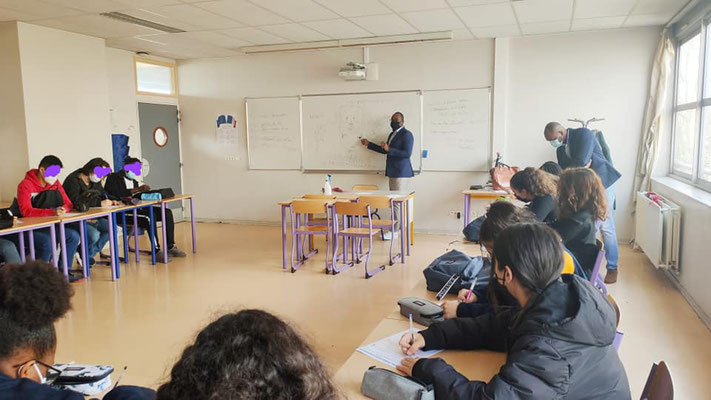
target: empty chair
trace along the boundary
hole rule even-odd
[[[616,327],[619,326],[621,312],[616,302],[612,296],[608,294],[606,297],[608,301],[613,307],[616,313]],[[616,330],[615,337],[613,341],[613,345],[618,351],[620,346],[624,335],[622,332]]]
[[[326,251],[326,268],[329,269],[329,254],[331,242],[330,238],[331,232],[331,221],[327,202],[323,200],[295,200],[290,205],[292,238],[291,261],[291,273],[295,272],[305,261],[309,257],[317,252],[317,250],[304,255],[303,242],[302,240],[305,235],[310,238],[316,235],[325,235],[327,248]],[[308,220],[308,216],[315,214],[326,214],[327,225],[316,225],[302,224],[302,217]],[[298,258],[298,262],[295,262],[295,258]]]
[[[325,214],[315,215],[311,215],[307,215],[305,223],[306,225],[327,226],[329,223]],[[302,197],[305,199],[316,200],[329,200],[333,201],[336,199],[336,195],[315,194],[306,194]],[[309,252],[313,251],[313,235],[309,239]]]
[[[673,400],[673,383],[671,375],[665,361],[660,361],[659,364],[653,364],[644,388],[640,400]]]
[[[370,206],[371,210],[380,208],[385,209],[389,209],[392,215],[394,215],[394,204],[392,198],[385,196],[359,196],[359,202],[364,203]],[[373,220],[373,227],[379,229],[382,231],[388,231],[395,232],[395,221],[392,219],[379,219],[377,220]],[[389,255],[389,265],[394,265],[395,259],[399,258],[402,260],[402,254],[399,253],[393,257],[393,245],[394,239],[390,240]],[[403,237],[400,237],[400,241],[402,241]]]
[[[368,269],[370,258],[372,251],[372,237],[377,234],[381,229],[373,229],[373,220],[370,214],[371,210],[367,203],[359,202],[336,202],[333,208],[333,216],[332,221],[335,240],[332,264],[332,273],[336,274],[352,266],[364,256],[365,262],[365,277],[369,278],[386,268],[382,265],[372,272]],[[339,237],[343,242],[342,257],[344,264],[337,265],[338,252],[339,246]],[[364,254],[360,250],[360,242],[366,238],[368,239],[368,250]],[[353,260],[348,261],[348,256],[349,246]]]
[[[589,279],[592,284],[597,288],[605,295],[607,295],[607,290],[606,286],[604,282],[604,278],[599,274],[603,262],[605,259],[605,252],[603,244],[600,240],[596,240],[597,247],[598,251],[596,259],[591,273]]]

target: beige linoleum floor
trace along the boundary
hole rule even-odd
[[[198,253],[165,265],[151,266],[145,255],[139,265],[122,266],[122,279],[111,283],[108,267],[95,267],[91,280],[75,284],[74,310],[58,324],[59,347],[56,361],[110,364],[121,370],[125,364],[129,367],[121,383],[158,387],[183,348],[205,324],[224,312],[244,308],[262,308],[275,313],[294,324],[310,341],[331,371],[335,372],[380,320],[392,312],[399,298],[414,294],[411,289],[423,278],[421,271],[433,258],[443,253],[456,236],[416,234],[416,243],[406,264],[397,264],[369,280],[363,279],[363,264],[335,276],[324,274],[323,255],[318,255],[294,274],[282,271],[279,227],[214,224],[198,224]],[[620,352],[629,377],[634,398],[638,398],[652,362],[664,359],[672,369],[677,399],[704,399],[711,393],[711,334],[671,283],[638,252],[622,246],[620,282],[610,288],[622,311],[620,329],[625,335]],[[186,222],[176,225],[176,238],[181,248],[189,252],[191,227]],[[385,259],[385,243],[376,241],[373,264]],[[324,247],[319,238],[316,247]]]

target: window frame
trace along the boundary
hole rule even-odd
[[[172,98],[178,98],[178,92],[177,67],[175,63],[164,62],[142,57],[134,57],[134,70],[135,90],[137,95],[148,96],[156,96]],[[170,68],[171,74],[172,93],[168,94],[140,91],[138,88],[138,62],[143,63],[166,67]]]

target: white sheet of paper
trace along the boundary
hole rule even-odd
[[[81,215],[84,213],[74,212],[67,212],[69,213],[62,214],[61,217],[72,217]]]
[[[427,358],[432,356],[441,352],[442,350],[419,351],[413,356],[408,356],[403,353],[399,345],[399,340],[405,333],[409,333],[409,330],[406,330],[362,347],[357,348],[357,351],[367,355],[392,367],[395,367],[400,364],[403,359],[408,358]]]

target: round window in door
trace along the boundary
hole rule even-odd
[[[168,134],[166,129],[162,127],[156,127],[153,133],[153,139],[155,144],[159,147],[165,147],[168,141]]]

